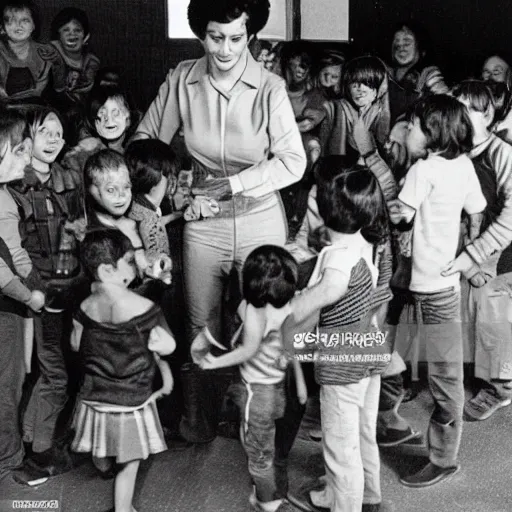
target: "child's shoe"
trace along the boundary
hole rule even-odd
[[[273,501],[264,503],[259,501],[256,496],[256,491],[253,486],[253,491],[249,497],[249,501],[251,506],[255,512],[299,512],[299,509],[295,508],[288,500],[284,499],[273,500]]]
[[[404,477],[400,479],[401,483],[409,487],[426,487],[440,482],[456,474],[460,469],[459,465],[444,468],[436,465],[431,462],[429,462],[426,466],[415,474]]]
[[[466,402],[464,408],[464,412],[467,418],[473,421],[481,421],[487,419],[499,409],[510,405],[512,401],[509,397],[502,396],[497,391],[492,388],[486,388],[481,390],[476,396]]]

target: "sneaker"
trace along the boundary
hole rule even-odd
[[[433,485],[447,479],[455,474],[460,470],[460,466],[458,465],[445,468],[436,465],[430,462],[422,469],[413,475],[411,475],[401,478],[400,481],[405,486],[418,488]]]
[[[410,427],[405,430],[401,430],[390,428],[386,428],[384,432],[377,432],[377,444],[382,447],[392,447],[407,443],[407,444],[421,446],[424,444],[421,432],[415,431]]]
[[[499,409],[511,405],[511,399],[500,395],[494,390],[492,389],[483,389],[473,398],[466,402],[464,409],[465,416],[474,421],[481,421],[487,419]]]
[[[272,502],[268,503],[263,503],[258,500],[256,496],[256,491],[253,487],[253,491],[249,497],[249,502],[252,508],[256,512],[268,512],[272,509],[272,512],[299,512],[300,510],[292,505],[287,499],[280,500],[276,500]]]

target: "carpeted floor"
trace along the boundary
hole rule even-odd
[[[460,455],[462,470],[450,480],[429,488],[420,490],[405,488],[398,482],[398,476],[406,473],[419,464],[418,457],[399,449],[381,450],[382,462],[381,480],[384,500],[390,504],[392,512],[512,512],[512,407],[497,412],[490,420],[477,423],[465,423]],[[168,451],[143,463],[138,479],[135,502],[138,512],[249,512],[247,499],[251,489],[243,452],[237,440],[218,438],[209,445],[190,447],[183,451]],[[13,500],[59,500],[59,512],[101,512],[112,507],[112,480],[107,481],[100,479],[90,463],[86,463],[67,474],[53,478],[38,488],[24,488],[7,476],[0,484],[0,512],[13,511]],[[305,497],[323,471],[320,444],[309,440],[306,432],[315,422],[314,402],[293,450],[290,465],[290,481],[293,494]],[[403,405],[402,412],[418,429],[425,430],[431,408],[431,398],[424,389],[415,400]]]

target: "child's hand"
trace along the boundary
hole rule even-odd
[[[299,130],[301,133],[305,133],[311,131],[314,127],[314,126],[313,122],[309,119],[303,119],[303,120],[297,123]]]
[[[165,254],[161,254],[154,262],[153,264],[146,267],[145,272],[147,276],[156,279],[160,280],[169,285],[171,284],[172,280],[172,261],[170,257]]]
[[[27,306],[35,312],[40,312],[43,307],[44,307],[45,303],[45,297],[44,293],[38,290],[33,290],[31,293],[31,297],[29,301],[27,302]]]
[[[214,356],[210,353],[209,353],[204,356],[204,357],[199,363],[200,368],[204,370],[212,370],[217,368],[217,362],[218,358]]]

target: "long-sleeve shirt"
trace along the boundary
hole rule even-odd
[[[305,171],[306,159],[300,135],[283,79],[264,69],[248,53],[246,67],[240,78],[231,91],[227,92],[216,86],[208,72],[208,61],[206,56],[200,59],[181,62],[175,69],[171,70],[138,127],[134,138],[157,138],[169,144],[178,130],[182,126],[186,146],[192,158],[216,177],[229,177],[234,195],[241,192],[244,196],[261,197],[287,186],[299,180]]]
[[[493,134],[488,139],[474,148],[469,155],[476,168],[483,166],[495,173],[496,191],[500,207],[499,212],[481,235],[465,248],[467,252],[476,263],[480,265],[486,261],[493,253],[504,250],[512,241],[512,146]],[[491,209],[495,205],[488,205]]]

